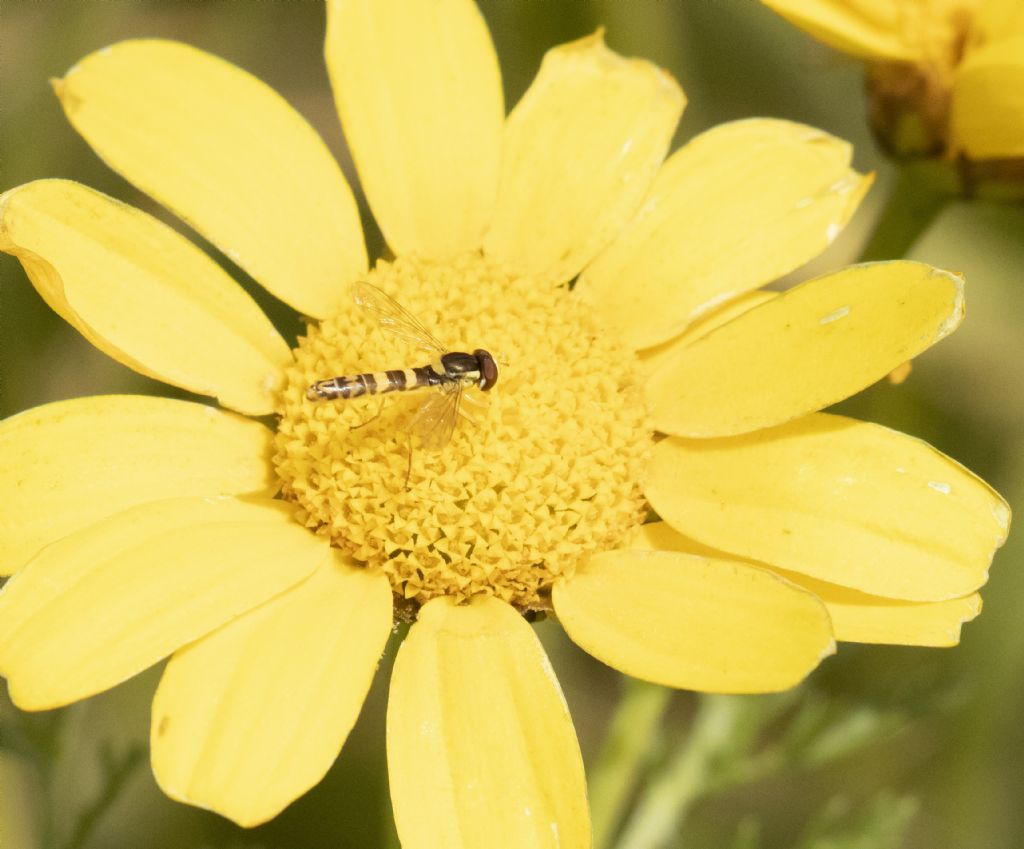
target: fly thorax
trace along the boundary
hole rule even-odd
[[[455,379],[468,379],[475,382],[479,380],[479,371],[477,358],[470,354],[462,352],[448,352],[441,357],[441,365],[447,377]]]
[[[637,357],[597,323],[589,308],[570,291],[509,272],[472,253],[446,265],[410,258],[379,263],[364,279],[397,301],[448,347],[443,353],[427,353],[412,340],[389,333],[349,297],[299,340],[281,397],[274,459],[283,497],[296,503],[299,519],[369,569],[382,570],[391,582],[401,617],[412,618],[423,602],[442,594],[461,600],[486,592],[525,611],[549,610],[552,584],[581,568],[591,553],[618,546],[646,513],[640,482],[653,443],[643,392]],[[340,400],[311,400],[306,393],[311,384],[333,376],[415,369],[429,365],[443,379],[436,385]],[[440,393],[457,391],[459,413],[449,441],[435,450],[423,449],[424,404]]]

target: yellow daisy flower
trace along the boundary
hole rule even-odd
[[[867,61],[869,70],[868,84],[872,123],[880,137],[901,153],[945,153],[975,160],[1024,158],[1024,4],[1015,0],[764,0],[765,4],[824,43]]]
[[[505,118],[499,67],[484,20],[469,0],[332,0],[325,52],[339,112],[368,201],[397,259],[368,266],[354,199],[339,168],[311,127],[276,93],[240,69],[182,43],[128,40],[88,56],[54,85],[71,123],[108,164],[179,216],[275,295],[312,319],[293,352],[231,276],[197,247],[152,217],[71,181],[45,179],[10,190],[0,200],[0,248],[18,257],[42,297],[95,345],[132,369],[219,401],[221,406],[140,396],[87,397],[33,408],[0,424],[0,569],[13,576],[0,592],[0,670],[22,709],[50,709],[102,691],[170,656],[152,706],[152,768],[171,797],[214,810],[247,827],[267,820],[321,779],[344,745],[396,618],[413,621],[393,667],[387,721],[388,766],[398,832],[405,847],[589,846],[589,824],[582,761],[566,704],[528,619],[551,611],[582,648],[622,672],[674,687],[743,694],[792,688],[843,640],[949,646],[976,612],[992,553],[1007,535],[1008,507],[985,483],[923,443],[881,427],[815,411],[869,385],[953,330],[964,313],[960,277],[912,261],[850,267],[775,296],[759,289],[824,250],[853,212],[871,180],[851,170],[849,145],[809,127],[776,120],[745,120],[710,130],[664,159],[685,99],[675,81],[648,62],[616,56],[597,35],[550,50],[524,98]],[[337,375],[420,365],[423,354],[361,315],[349,291],[364,280],[396,298],[455,349],[488,348],[502,361],[499,382],[442,451],[408,450],[416,393],[338,403],[308,400],[310,383]],[[664,521],[642,525],[652,506]]]

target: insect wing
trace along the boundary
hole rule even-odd
[[[445,447],[452,438],[457,420],[463,390],[460,384],[455,383],[440,387],[440,391],[432,394],[419,410],[412,421],[410,429],[420,440],[424,451],[437,451]]]
[[[428,331],[422,323],[392,298],[373,285],[360,281],[353,285],[353,297],[357,305],[367,311],[375,318],[382,329],[403,340],[414,344],[424,351],[445,353],[448,349]]]

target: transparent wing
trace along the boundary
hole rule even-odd
[[[421,322],[393,299],[375,286],[359,280],[352,287],[353,297],[357,305],[364,309],[374,317],[382,329],[403,340],[414,344],[424,351],[445,353],[448,349],[426,329]]]
[[[440,391],[433,393],[417,412],[409,428],[420,440],[424,450],[435,451],[443,449],[451,439],[456,424],[463,388],[459,383],[440,386]]]

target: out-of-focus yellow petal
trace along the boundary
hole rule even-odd
[[[548,50],[534,82],[508,118],[496,214],[485,242],[486,253],[520,271],[558,282],[568,280],[618,235],[643,200],[666,153],[686,99],[670,75],[644,60],[622,58],[606,47],[601,33]]]
[[[12,701],[25,710],[49,709],[98,693],[140,672],[183,645],[202,636],[307,577],[327,555],[327,543],[300,526],[286,503],[257,498],[241,500],[226,497],[169,499],[133,507],[50,544],[0,590],[0,673],[8,678]]]
[[[309,316],[324,317],[340,299],[348,298],[347,284],[367,269],[366,255],[356,203],[339,167],[316,132],[288,103],[261,81],[220,58],[181,43],[154,39],[124,41],[90,54],[53,85],[71,124],[110,166],[182,218],[276,296]]]
[[[470,0],[331,0],[328,6],[326,57],[339,114],[370,205],[392,250],[401,254],[412,252],[439,259],[479,248],[494,207],[498,178],[504,110],[500,71],[491,39],[481,13]]]
[[[846,53],[869,60],[914,61],[926,58],[917,41],[906,37],[909,20],[924,13],[927,3],[908,3],[889,0],[761,0],[764,4],[819,40]]]
[[[39,180],[11,190],[0,196],[0,249],[17,257],[37,290],[47,303],[100,350],[136,371],[193,392],[217,397],[224,405],[245,413],[259,415],[273,412],[273,392],[291,355],[286,344],[251,297],[202,251],[155,218],[82,185],[64,180]]]
[[[972,52],[956,71],[953,80],[950,123],[953,148],[973,159],[1024,157],[1024,34],[1015,38],[996,41]]]
[[[776,297],[780,293],[764,290],[754,290],[727,302],[724,306],[704,314],[692,324],[681,334],[659,345],[638,351],[638,356],[647,373],[653,374],[666,362],[670,361],[676,352],[709,334],[714,330],[746,312]]]
[[[1011,39],[1024,36],[1024,5],[1018,0],[980,0],[971,20],[970,41],[982,44],[1003,39]],[[969,43],[968,52],[974,46]]]
[[[672,551],[616,551],[597,554],[570,580],[556,584],[553,591],[554,609],[571,639],[604,663],[629,675],[668,686],[710,692],[733,693],[772,692],[792,688],[835,649],[827,610],[814,596],[766,570],[744,564]]]
[[[772,569],[775,573],[813,593],[824,605],[830,616],[835,639],[841,641],[922,646],[949,646],[958,644],[961,624],[975,618],[981,610],[981,599],[978,594],[937,602],[915,602],[884,598],[811,578],[794,572]],[[729,558],[727,554],[689,539],[678,533],[666,522],[653,522],[641,526],[632,539],[621,547],[627,549],[676,551],[716,558]],[[750,562],[754,567],[771,568],[756,562]]]
[[[647,383],[657,428],[665,433],[693,437],[714,437],[740,434],[782,423],[841,400],[872,384],[953,331],[963,318],[963,280],[959,276],[916,262],[902,261],[856,265],[798,286],[754,308],[666,359]]]
[[[981,596],[976,593],[964,597],[935,602],[914,602],[878,597],[792,573],[787,573],[786,577],[813,593],[824,603],[832,620],[836,639],[840,641],[884,644],[938,647],[954,646],[959,643],[962,624],[975,618],[981,611]]]
[[[909,377],[913,369],[913,362],[908,360],[898,366],[890,372],[887,376],[888,381],[893,385],[900,385]]]
[[[656,445],[645,493],[658,514],[684,535],[717,549],[879,596],[918,601],[938,601],[968,595],[985,582],[993,552],[1006,539],[1010,508],[986,483],[927,444],[883,427],[828,414],[816,414],[770,430],[735,438],[693,441],[669,437]]]
[[[142,396],[101,396],[51,403],[9,418],[0,423],[0,504],[0,575],[13,573],[45,545],[136,504],[178,496],[272,495],[276,487],[270,463],[273,434],[264,425],[196,403]]]
[[[660,171],[647,201],[617,240],[582,273],[577,289],[634,348],[646,348],[673,338],[700,315],[745,292],[767,284],[807,262],[831,244],[855,210],[872,180],[850,169],[850,144],[806,125],[771,119],[751,119],[724,124],[701,134],[670,157]]]
[[[387,714],[387,742],[389,777],[397,830],[404,849],[511,849],[534,848],[589,849],[591,844],[583,765],[571,720],[555,676],[532,629],[513,608],[493,598],[478,596],[462,607],[443,597],[426,602],[400,649],[394,667]]]
[[[151,745],[154,774],[163,791],[171,798],[216,811],[247,827],[267,821],[320,780],[336,758],[359,713],[392,625],[392,598],[387,578],[347,564],[336,554],[324,561],[309,579],[176,653],[166,668],[153,703]]]

